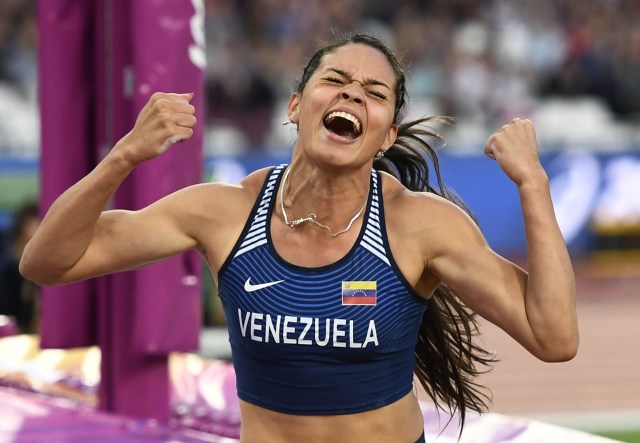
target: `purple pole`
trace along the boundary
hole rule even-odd
[[[95,72],[92,55],[94,40],[91,30],[94,12],[93,2],[70,0],[42,0],[38,2],[39,37],[39,84],[41,123],[41,156],[40,160],[41,178],[40,202],[41,210],[45,211],[61,193],[87,174],[94,165],[94,92]],[[70,285],[42,288],[40,332],[42,347],[77,347],[95,344],[95,282],[89,281]]]
[[[42,182],[43,208],[47,208],[58,195],[87,173],[114,143],[132,127],[138,112],[154,91],[194,92],[198,118],[203,122],[203,51],[199,24],[203,14],[201,0],[189,2],[157,1],[152,2],[120,0],[89,2],[85,0],[40,0],[38,7],[41,38],[40,81],[43,125]],[[100,399],[102,409],[167,422],[169,417],[168,352],[197,349],[200,324],[200,259],[193,252],[137,271],[116,274],[80,284],[44,289],[42,343],[49,347],[83,346],[97,342],[102,352]],[[200,181],[202,168],[202,130],[200,125],[192,139],[177,146],[161,157],[140,167],[123,184],[113,199],[113,208],[138,209],[177,189]]]
[[[104,327],[100,334],[103,352],[101,398],[103,408],[134,416],[153,417],[164,423],[168,420],[169,383],[167,362],[169,351],[197,349],[200,321],[200,258],[191,252],[136,271],[117,274],[103,279],[100,314]],[[201,67],[196,66],[189,60],[189,47],[195,45],[190,24],[196,12],[191,3],[170,1],[130,2],[121,0],[112,2],[113,11],[105,10],[107,19],[106,48],[113,47],[111,63],[106,63],[107,77],[113,78],[112,96],[107,87],[107,120],[112,122],[116,140],[132,127],[135,117],[154,91],[195,92],[194,104],[199,111],[203,109],[203,73]],[[200,181],[202,168],[202,131],[200,126],[192,139],[174,147],[162,156],[139,167],[117,192],[114,201],[116,208],[139,209],[180,188]]]

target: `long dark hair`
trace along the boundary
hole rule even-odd
[[[423,316],[415,352],[416,361],[414,371],[425,390],[439,409],[448,409],[451,414],[458,412],[462,431],[467,410],[486,412],[491,399],[487,390],[474,380],[478,375],[487,371],[495,360],[494,356],[475,343],[474,338],[478,333],[476,315],[463,304],[453,291],[444,284],[440,284],[429,302],[429,307]],[[365,34],[355,34],[320,48],[311,58],[295,91],[302,93],[308,81],[321,63],[323,56],[349,44],[365,44],[378,50],[385,55],[396,75],[396,99],[394,111],[394,124],[398,124],[398,133],[396,141],[386,152],[383,158],[374,160],[374,168],[392,174],[406,187],[412,191],[429,192],[439,195],[453,202],[469,213],[465,205],[443,182],[440,171],[440,164],[437,152],[429,140],[441,143],[444,139],[429,125],[438,122],[448,123],[451,119],[444,117],[428,117],[402,123],[408,98],[405,86],[405,73],[398,59],[387,45],[376,37]],[[431,183],[431,169],[436,183]]]

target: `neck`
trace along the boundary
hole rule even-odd
[[[284,173],[279,193],[282,216],[286,224],[293,229],[300,225],[307,223],[315,225],[325,229],[334,237],[348,231],[352,225],[364,212],[368,200],[369,188],[369,176],[364,187],[361,180],[356,180],[354,176],[334,176],[328,177],[321,173],[307,173],[293,169],[291,164]]]
[[[307,203],[315,209],[326,205],[328,210],[344,208],[347,202],[359,202],[366,197],[366,192],[370,186],[371,163],[364,164],[357,167],[334,165],[326,165],[322,162],[310,162],[302,155],[300,150],[296,150],[288,168],[290,172],[288,188],[286,194],[287,202],[295,201],[297,205],[302,204],[300,197]]]

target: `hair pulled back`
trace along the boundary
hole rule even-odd
[[[475,343],[474,339],[479,333],[476,315],[463,304],[453,291],[444,284],[440,284],[429,302],[429,306],[422,318],[415,354],[416,360],[414,371],[425,390],[439,409],[447,409],[451,414],[458,413],[460,418],[461,433],[467,411],[486,412],[491,399],[486,389],[474,380],[478,375],[485,372],[495,360],[494,356]],[[302,93],[310,78],[318,68],[324,56],[343,46],[351,44],[363,44],[376,49],[384,54],[395,74],[396,83],[395,88],[394,124],[398,124],[398,134],[395,142],[385,153],[383,158],[375,159],[373,165],[376,170],[384,171],[396,177],[404,186],[413,191],[433,193],[453,202],[469,213],[465,205],[443,182],[440,171],[440,164],[437,152],[430,140],[444,145],[444,139],[428,124],[439,122],[450,123],[451,119],[444,117],[429,117],[403,122],[408,96],[405,85],[405,73],[398,59],[390,48],[381,40],[374,36],[366,34],[354,34],[318,49],[310,59],[296,88],[297,93]],[[436,184],[432,186],[432,174]]]

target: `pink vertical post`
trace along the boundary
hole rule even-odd
[[[38,6],[39,46],[39,88],[41,121],[40,192],[40,208],[44,213],[60,194],[89,172],[95,164],[95,92],[96,72],[94,62],[95,36],[92,32],[96,6],[91,2],[72,0],[39,0]],[[94,280],[74,284],[42,289],[40,325],[41,346],[56,348],[77,347],[95,344],[96,286]]]
[[[173,350],[197,350],[200,321],[200,258],[192,252],[136,271],[109,276],[103,280],[100,315],[104,325],[100,334],[103,349],[106,353],[101,367],[105,382],[101,389],[101,401],[106,409],[134,416],[151,416],[163,422],[169,419],[168,403],[169,399],[168,354]],[[135,117],[154,92],[195,92],[194,104],[202,121],[203,75],[202,66],[194,63],[190,55],[198,45],[193,30],[201,13],[192,2],[159,1],[149,2],[112,1],[113,11],[106,11],[110,31],[104,35],[112,40],[104,46],[113,48],[111,63],[106,64],[107,76],[112,78],[111,96],[107,95],[107,120],[112,122],[112,132],[118,139],[133,126]],[[199,126],[192,139],[174,147],[162,156],[137,168],[113,198],[116,208],[139,209],[180,188],[200,181],[202,172],[202,127]]]
[[[41,46],[40,81],[43,125],[42,180],[43,207],[47,208],[58,195],[87,173],[114,143],[134,125],[136,114],[154,91],[194,92],[198,118],[203,121],[203,81],[202,2],[104,0],[93,2],[82,0],[40,0],[38,6]],[[102,352],[100,399],[102,409],[165,422],[169,419],[168,353],[197,349],[200,324],[200,258],[191,252],[137,271],[121,273],[79,284],[44,289],[42,343],[49,347],[74,347],[98,343]],[[139,209],[180,188],[200,181],[202,170],[202,129],[200,125],[193,138],[135,171],[123,184],[113,199],[112,206],[125,209]]]

